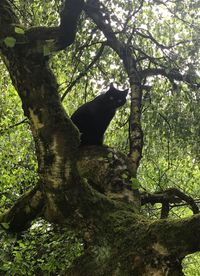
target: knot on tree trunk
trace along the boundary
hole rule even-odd
[[[134,166],[132,160],[124,154],[120,152],[115,149],[104,146],[87,146],[85,147],[81,147],[78,154],[78,159],[77,164],[78,170],[81,176],[86,179],[90,185],[98,191],[106,195],[110,198],[133,203],[138,210],[140,207],[140,199],[139,195],[138,190],[133,187],[133,183],[135,178]]]

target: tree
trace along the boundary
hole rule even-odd
[[[80,257],[75,260],[70,268],[65,271],[65,275],[93,275],[94,271],[98,275],[182,275],[181,261],[186,255],[198,251],[200,247],[198,233],[200,226],[199,213],[183,219],[170,220],[166,218],[169,212],[169,204],[183,200],[190,204],[194,213],[198,213],[198,207],[192,199],[174,188],[158,194],[138,194],[137,174],[142,155],[143,143],[143,135],[141,119],[145,100],[151,100],[151,86],[164,80],[168,82],[169,89],[168,94],[188,88],[192,90],[192,97],[197,97],[196,91],[199,87],[199,79],[196,69],[198,64],[198,27],[191,18],[195,14],[182,14],[181,11],[195,10],[199,4],[184,2],[180,3],[142,1],[138,4],[133,1],[101,1],[66,0],[63,4],[59,26],[32,27],[24,22],[19,9],[20,4],[17,0],[14,7],[8,0],[2,0],[0,4],[1,47],[1,56],[21,100],[24,114],[28,119],[35,145],[39,176],[37,184],[16,201],[14,205],[0,216],[1,225],[13,232],[20,232],[28,228],[35,218],[42,217],[47,221],[69,228],[84,241],[84,250]],[[121,78],[128,77],[131,90],[130,98],[129,137],[129,155],[127,156],[109,147],[93,147],[79,148],[79,133],[62,106],[57,81],[49,65],[49,59],[53,52],[59,52],[74,45],[77,50],[75,37],[83,35],[89,29],[91,33],[91,39],[81,46],[80,53],[96,52],[96,46],[101,45],[93,59],[70,84],[62,96],[64,100],[71,88],[81,80],[99,59],[107,60],[110,54],[115,56],[115,68],[124,68]],[[152,220],[139,213],[141,204],[148,203],[162,202],[162,219]],[[164,5],[172,16],[162,30],[158,28],[154,30],[150,25],[155,19],[154,8],[162,18],[162,9]],[[173,20],[185,26],[185,30],[177,38],[167,34],[167,29],[180,28],[172,24]],[[166,124],[170,125],[167,116],[160,114]],[[149,23],[142,24],[144,17],[148,15]],[[179,51],[182,45],[188,45],[180,53]],[[118,18],[111,9],[117,9]],[[107,55],[103,55],[104,50],[108,51]],[[90,48],[91,44],[95,45],[95,48]]]

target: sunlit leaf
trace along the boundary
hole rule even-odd
[[[13,37],[7,37],[4,39],[4,43],[5,43],[7,47],[12,48],[14,47],[16,43],[16,39]]]

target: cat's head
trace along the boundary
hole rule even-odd
[[[115,88],[113,84],[111,84],[109,89],[106,93],[106,96],[107,100],[110,104],[112,106],[116,108],[124,105],[126,101],[126,97],[128,93],[128,89],[124,90],[119,90]]]

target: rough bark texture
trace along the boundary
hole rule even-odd
[[[98,191],[106,195],[112,199],[117,199],[126,202],[131,202],[132,205],[135,205],[137,211],[140,210],[140,198],[137,190],[133,190],[133,186],[132,181],[134,175],[133,164],[132,160],[124,154],[119,152],[114,149],[106,147],[100,147],[90,146],[88,147],[81,148],[78,154],[78,160],[77,164],[79,173],[80,173],[81,177],[86,178],[90,185]]]
[[[7,0],[1,0],[0,5],[0,19],[1,39],[11,35],[17,39],[14,47],[8,48],[2,41],[0,45],[2,57],[7,67],[15,87],[22,101],[23,109],[30,122],[35,144],[38,161],[40,182],[33,190],[26,194],[9,210],[0,216],[0,222],[9,223],[9,231],[19,231],[26,228],[30,221],[38,216],[42,216],[49,221],[67,225],[85,241],[85,252],[64,275],[133,275],[182,275],[180,262],[184,256],[200,249],[199,235],[200,225],[200,214],[183,220],[162,220],[150,221],[139,214],[140,199],[137,191],[130,190],[131,177],[135,175],[138,163],[141,156],[141,131],[138,127],[140,123],[141,91],[136,89],[132,95],[134,104],[132,111],[136,117],[137,122],[131,121],[131,131],[136,131],[132,139],[134,144],[132,148],[137,154],[132,153],[132,160],[112,149],[101,147],[91,147],[79,150],[79,133],[68,117],[61,105],[57,89],[57,84],[54,76],[48,67],[48,61],[42,50],[46,37],[53,34],[59,44],[59,34],[64,32],[66,28],[62,24],[72,24],[73,33],[69,37],[69,41],[63,41],[62,35],[60,47],[72,43],[75,35],[77,21],[82,8],[83,1],[66,1],[65,9],[68,16],[72,10],[72,15],[67,20],[62,19],[61,28],[57,27],[49,30],[45,28],[30,30],[21,35],[15,35],[14,26],[19,23]],[[105,29],[98,12],[89,8],[88,13],[107,37],[110,45],[124,59],[124,48],[115,40],[115,36],[109,29]],[[133,77],[131,70],[134,66],[134,61],[130,67],[129,78]],[[130,84],[138,86],[134,79]],[[41,38],[37,41],[37,34]],[[27,42],[18,44],[22,40]],[[125,66],[128,67],[125,58]],[[41,40],[42,35],[45,39]]]
[[[40,182],[35,188],[28,192],[23,195],[15,204],[15,205],[6,212],[2,214],[0,214],[0,222],[8,223],[9,229],[10,231],[15,232],[19,232],[26,229],[30,226],[32,221],[36,218],[41,215],[44,208],[44,203],[45,201],[44,196]]]

